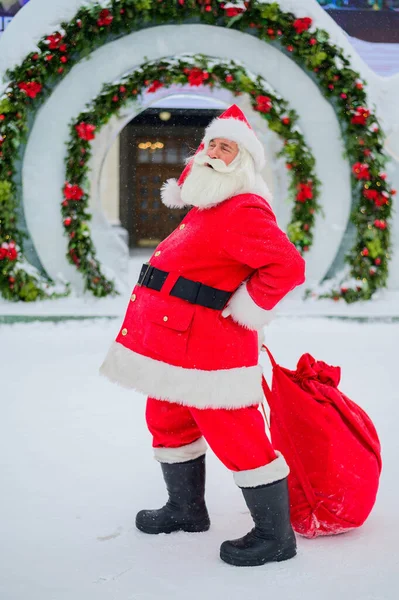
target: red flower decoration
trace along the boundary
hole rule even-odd
[[[15,248],[16,247],[11,247],[10,244],[8,250],[7,254],[7,258],[12,261],[17,259],[17,252]]]
[[[375,201],[376,197],[377,199],[378,194],[377,190],[373,189],[365,189],[363,193],[364,197],[370,200]]]
[[[33,99],[40,93],[42,89],[42,85],[40,83],[33,81],[29,81],[31,82],[22,82],[18,83],[18,88],[25,92],[28,97]]]
[[[364,197],[373,202],[377,207],[381,207],[387,204],[389,196],[384,194],[385,193],[379,193],[377,190],[373,189],[365,189],[363,192]]]
[[[187,67],[184,71],[187,76],[188,82],[190,86],[199,86],[203,84],[203,82],[209,79],[209,73],[199,68],[195,68],[189,69]]]
[[[225,6],[224,8],[226,16],[230,18],[233,17],[234,17],[244,12],[246,10],[245,9],[241,7],[231,6]]]
[[[71,224],[72,220],[71,217],[66,217],[63,222],[66,227],[67,227]]]
[[[290,123],[290,118],[288,117],[283,117],[281,120],[284,125],[289,125]]]
[[[61,56],[60,59],[61,62],[65,64],[68,60],[69,59],[65,56]]]
[[[379,229],[384,230],[387,228],[387,224],[385,220],[375,220],[374,222],[374,226]]]
[[[6,120],[5,119],[5,115],[4,114],[0,114],[0,121]]]
[[[60,52],[61,52],[65,53],[67,50],[67,45],[65,44],[63,44],[59,46],[59,48]]]
[[[301,34],[305,31],[309,29],[312,24],[312,19],[308,17],[303,17],[305,18],[300,18],[295,20],[293,24],[293,26],[295,29],[297,34]]]
[[[227,83],[232,83],[234,81],[234,77],[230,74],[225,77],[226,84]]]
[[[80,138],[84,140],[89,141],[95,138],[95,136],[94,132],[96,128],[94,125],[87,123],[82,122],[75,126],[75,128],[79,137]]]
[[[102,9],[100,13],[99,17],[97,21],[97,25],[101,27],[104,26],[109,26],[112,22],[114,17],[112,15],[108,9]]]
[[[4,243],[0,248],[0,260],[2,260],[6,258],[12,261],[16,260],[18,256],[17,250],[16,250],[14,241],[9,243]]]
[[[365,163],[356,162],[352,167],[352,173],[354,174],[355,178],[359,180],[363,179],[368,180],[372,177],[369,171],[369,165]]]
[[[159,88],[163,87],[163,83],[158,80],[154,80],[150,86],[147,90],[148,93],[152,93],[156,92]]]
[[[366,247],[361,251],[361,255],[363,256],[367,256],[369,255],[369,251],[367,247]]]
[[[314,45],[317,43],[317,39],[316,38],[312,38],[309,40],[309,44],[313,46]]]
[[[381,207],[387,204],[388,204],[388,198],[382,193],[383,194],[378,194],[374,202],[377,207]]]
[[[296,197],[296,201],[304,203],[308,200],[313,198],[312,182],[308,181],[307,183],[299,183],[297,187],[298,191]]]
[[[84,191],[77,185],[66,182],[63,192],[64,193],[64,197],[68,200],[73,200],[80,201],[84,194]]]
[[[370,111],[367,109],[363,107],[357,107],[355,114],[352,118],[351,121],[352,124],[362,125],[365,126],[370,115]]]
[[[58,33],[47,36],[46,40],[49,42],[48,46],[50,50],[58,49],[63,37],[61,34]]]
[[[259,95],[254,99],[256,100],[256,104],[255,109],[256,110],[262,113],[269,113],[272,108],[272,102],[270,97],[261,95]]]

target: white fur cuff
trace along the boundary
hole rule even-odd
[[[190,444],[175,448],[154,448],[154,457],[158,462],[171,464],[191,461],[205,454],[207,446],[203,437],[202,437]]]
[[[233,474],[236,485],[241,488],[250,488],[273,483],[287,477],[290,471],[288,466],[283,456],[280,452],[276,451],[277,458],[269,464],[253,469],[244,471],[234,472]]]
[[[251,297],[247,289],[246,283],[244,282],[233,295],[228,305],[232,319],[244,327],[252,330],[256,330],[260,329],[271,321],[274,317],[274,312],[271,310],[266,310],[257,305]]]
[[[170,208],[182,208],[185,206],[181,197],[181,189],[177,183],[177,179],[168,179],[163,185],[161,189],[161,199],[164,205]]]

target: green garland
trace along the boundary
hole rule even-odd
[[[96,294],[104,285],[104,279],[98,264],[96,273],[90,267],[96,261],[87,223],[89,194],[85,184],[91,152],[91,142],[110,118],[129,102],[136,101],[142,92],[154,92],[161,87],[168,88],[173,85],[219,87],[227,89],[237,96],[244,92],[249,94],[253,108],[261,114],[270,128],[284,140],[284,144],[278,155],[284,157],[291,174],[290,195],[300,206],[302,214],[297,210],[295,202],[293,218],[288,229],[292,241],[301,252],[307,252],[312,244],[315,214],[321,209],[317,201],[320,183],[314,173],[315,161],[296,124],[298,118],[295,112],[288,108],[287,102],[274,93],[262,78],[253,76],[237,63],[210,59],[202,55],[188,56],[171,59],[164,59],[144,64],[119,81],[104,86],[101,92],[71,124],[66,163],[66,182],[63,188],[62,216],[65,230],[69,239],[68,258],[73,260],[85,277],[86,287]]]
[[[330,42],[328,33],[320,29],[311,30],[311,18],[297,18],[293,13],[281,11],[277,3],[265,3],[254,0],[234,5],[216,0],[111,0],[107,9],[98,4],[81,7],[69,23],[62,23],[60,31],[44,38],[38,44],[38,50],[29,54],[20,65],[8,72],[9,86],[0,102],[0,290],[5,298],[13,300],[30,300],[55,296],[50,282],[26,267],[23,257],[23,237],[17,226],[16,211],[21,199],[19,158],[29,133],[28,124],[55,86],[76,63],[104,44],[146,27],[167,24],[194,22],[232,28],[257,37],[287,54],[313,78],[336,112],[346,147],[346,154],[352,168],[353,208],[351,218],[357,229],[356,243],[346,257],[354,285],[338,287],[322,295],[350,302],[369,299],[376,290],[386,285],[390,252],[389,222],[394,191],[390,189],[383,171],[387,159],[383,152],[384,137],[375,115],[368,109],[364,85],[341,49]],[[309,190],[300,189],[305,201],[296,203],[290,234],[300,230],[312,213]],[[99,265],[91,255],[91,262],[76,264],[92,284],[99,272]],[[89,288],[99,296],[114,293],[113,283],[101,278],[98,287]],[[81,221],[85,223],[91,216],[84,212]],[[293,162],[293,170],[302,168]]]

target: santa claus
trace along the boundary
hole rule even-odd
[[[256,525],[245,537],[222,543],[220,555],[225,562],[240,566],[250,566],[289,559],[296,554],[296,539],[290,523],[287,477],[289,470],[284,457],[274,450],[266,434],[263,418],[257,406],[262,402],[261,368],[258,364],[258,334],[270,319],[272,309],[290,290],[304,282],[304,260],[277,223],[270,205],[270,193],[260,174],[264,164],[263,147],[240,109],[233,105],[207,127],[200,149],[188,164],[178,182],[170,179],[162,188],[162,201],[169,207],[193,206],[180,225],[156,248],[149,262],[143,265],[120,330],[100,370],[112,381],[147,394],[146,421],[152,435],[155,458],[160,462],[169,498],[161,509],[140,511],[136,518],[136,527],[147,534],[168,533],[173,531],[204,532],[211,525],[204,498],[206,441],[216,455],[233,474]]]

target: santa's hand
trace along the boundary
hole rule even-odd
[[[224,318],[226,318],[231,315],[231,308],[230,310],[229,306],[226,306],[222,312],[223,313],[221,313]]]

